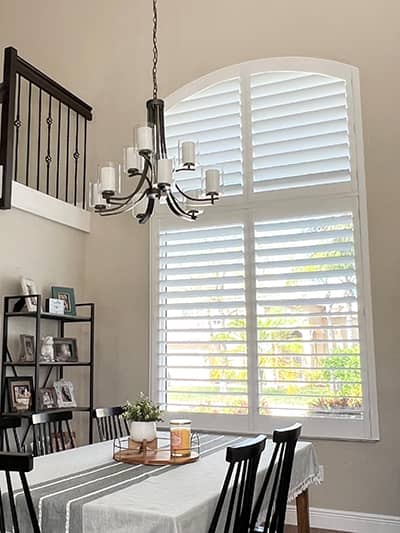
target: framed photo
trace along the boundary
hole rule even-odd
[[[59,362],[65,362],[65,363],[78,361],[77,340],[74,338],[53,338],[54,346],[54,361]]]
[[[72,382],[64,380],[61,380],[53,383],[55,391],[57,400],[57,407],[76,407],[77,405],[74,394],[74,388]]]
[[[22,276],[21,281],[21,285],[23,294],[28,296],[33,295],[37,295],[38,293],[37,288],[35,282],[31,279]],[[37,312],[37,298],[26,298],[25,302],[27,307],[28,311],[33,312]]]
[[[9,407],[10,411],[13,412],[29,411],[32,407],[33,387],[33,381],[32,377],[6,377],[8,395]]]
[[[55,299],[62,300],[64,303],[64,314],[74,316],[76,315],[76,310],[74,288],[58,287],[51,287],[51,297]]]
[[[41,388],[39,391],[39,395],[40,409],[43,410],[49,409],[53,409],[57,408],[57,402],[56,395],[54,389],[55,388],[49,387],[45,388]]]
[[[35,359],[35,340],[34,336],[30,335],[21,334],[20,337],[21,348],[20,359],[21,362],[33,362]]]

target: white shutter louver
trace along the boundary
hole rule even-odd
[[[368,241],[360,229],[366,224],[363,182],[362,151],[358,105],[358,69],[317,59],[279,58],[239,65],[211,75],[208,89],[203,78],[190,97],[186,88],[182,89],[183,98],[166,112],[167,149],[177,157],[178,141],[198,140],[202,168],[214,166],[224,169],[223,197],[216,207],[205,209],[199,226],[177,225],[160,209],[157,236],[157,328],[152,343],[155,362],[152,373],[152,391],[166,410],[165,419],[188,415],[199,428],[267,432],[298,420],[303,424],[303,434],[312,437],[378,439],[371,308],[368,280]],[[183,189],[195,195],[203,188],[199,170],[191,174],[181,173],[176,177]]]
[[[243,414],[247,414],[247,367],[244,262],[244,238],[242,225],[234,225],[176,231],[161,231],[159,238],[159,298],[158,381],[159,393],[168,410]]]
[[[258,352],[259,414],[315,415],[362,416],[362,398],[356,276],[353,237],[352,213],[341,213],[335,215],[255,223],[255,244]]]
[[[336,78],[319,74],[296,72],[269,72],[251,75],[251,96],[254,192],[258,192],[351,181],[346,89],[346,81]]]
[[[204,167],[216,167],[222,169],[224,173],[224,183],[221,193],[226,196],[241,194],[243,186],[242,171],[242,163],[240,103],[240,78],[235,78],[215,85],[186,98],[168,110],[166,114],[166,132],[168,151],[172,157],[178,158],[178,142],[184,140],[194,140],[198,142],[199,152],[198,164]],[[182,186],[184,191],[195,193],[201,190],[202,186],[200,169],[192,172],[181,172],[176,181]]]

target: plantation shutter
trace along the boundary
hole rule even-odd
[[[360,416],[362,412],[362,401],[357,293],[352,213],[340,213],[333,215],[256,222],[254,229],[255,249],[259,414],[292,415],[308,415]]]
[[[351,181],[346,82],[340,79],[319,74],[300,72],[268,72],[251,75],[250,81],[253,154],[253,182],[254,192],[268,191]]]
[[[199,154],[198,162],[204,169],[208,167],[218,167],[224,171],[222,192],[225,196],[241,194],[243,187],[242,169],[240,79],[235,78],[217,84],[198,92],[183,100],[168,110],[166,114],[166,134],[169,153],[178,160],[178,141],[193,140],[197,142]],[[177,180],[186,192],[199,193],[202,189],[202,176],[201,169],[193,172],[181,172]]]
[[[159,303],[158,358],[158,394],[168,410],[190,412],[247,414],[247,367],[244,256],[244,233],[242,225],[237,224],[175,231],[161,231],[159,235]]]

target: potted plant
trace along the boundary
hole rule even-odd
[[[124,407],[123,415],[126,420],[130,422],[130,438],[139,443],[146,439],[149,442],[156,438],[156,422],[162,421],[161,414],[161,410],[159,404],[154,403],[142,393],[140,393],[139,397],[133,405],[131,402],[127,401]]]

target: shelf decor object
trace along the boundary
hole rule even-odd
[[[53,299],[62,300],[64,303],[64,314],[66,315],[75,316],[76,314],[75,293],[73,288],[63,287],[51,287],[51,293]]]
[[[9,415],[20,417],[28,421],[21,442],[22,447],[26,444],[32,425],[32,415],[44,411],[48,412],[69,411],[87,413],[88,417],[88,427],[89,443],[93,443],[93,426],[92,422],[94,383],[94,333],[95,303],[79,303],[75,304],[78,311],[77,315],[57,315],[42,311],[42,296],[37,294],[4,296],[3,334],[2,342],[1,377],[1,393],[0,416]],[[33,346],[33,360],[18,360],[12,357],[10,338],[20,325],[20,318],[25,327],[28,319],[32,320],[34,333]],[[87,403],[83,405],[76,405],[72,383],[65,379],[65,370],[69,367],[82,367],[88,371]],[[10,396],[8,385],[12,380],[16,382],[26,379],[32,380],[32,387],[27,387],[32,391],[29,409],[9,412],[13,407]],[[55,339],[57,344],[57,358],[45,360],[41,357],[41,335],[44,321],[56,324],[57,334]],[[66,328],[72,328],[74,324],[85,324],[89,327],[88,346],[86,350],[81,349],[81,357],[78,361],[76,345],[76,339],[66,334]],[[15,303],[29,298],[34,301],[36,311],[27,311],[25,305],[19,306],[20,311],[15,311]],[[58,397],[61,401],[56,406],[56,396],[55,391],[50,392],[53,383],[57,383]],[[22,408],[24,390],[20,388],[17,392]],[[24,375],[19,375],[22,370]],[[82,356],[86,353],[87,357]]]
[[[201,213],[200,206],[213,205],[220,195],[221,170],[217,168],[202,169],[204,187],[201,196],[186,193],[176,182],[176,175],[181,172],[192,172],[196,170],[196,143],[192,140],[182,140],[179,144],[179,162],[168,156],[165,135],[164,101],[158,97],[158,85],[157,76],[158,56],[157,29],[158,23],[157,0],[153,0],[153,62],[152,67],[153,89],[153,97],[147,101],[147,122],[138,126],[135,130],[133,146],[124,147],[122,172],[134,183],[130,194],[120,196],[121,186],[121,165],[113,161],[108,161],[98,167],[97,181],[90,184],[90,198],[89,205],[101,216],[115,215],[131,211],[140,224],[146,223],[154,213],[157,202],[166,203],[172,213],[187,220],[196,220]]]
[[[153,441],[149,442],[144,440],[138,448],[130,437],[119,439],[121,438],[114,439],[113,446],[113,460],[130,464],[161,465],[168,465],[166,464],[177,465],[191,463],[198,460],[200,456],[200,441],[198,433],[193,433],[188,448],[184,450],[182,455],[177,456],[173,455],[173,451],[170,446],[170,437],[159,437]]]
[[[11,412],[22,412],[29,411],[32,406],[32,398],[34,393],[33,386],[33,381],[32,377],[20,376],[22,377],[5,377],[6,387],[7,385],[9,407]]]

